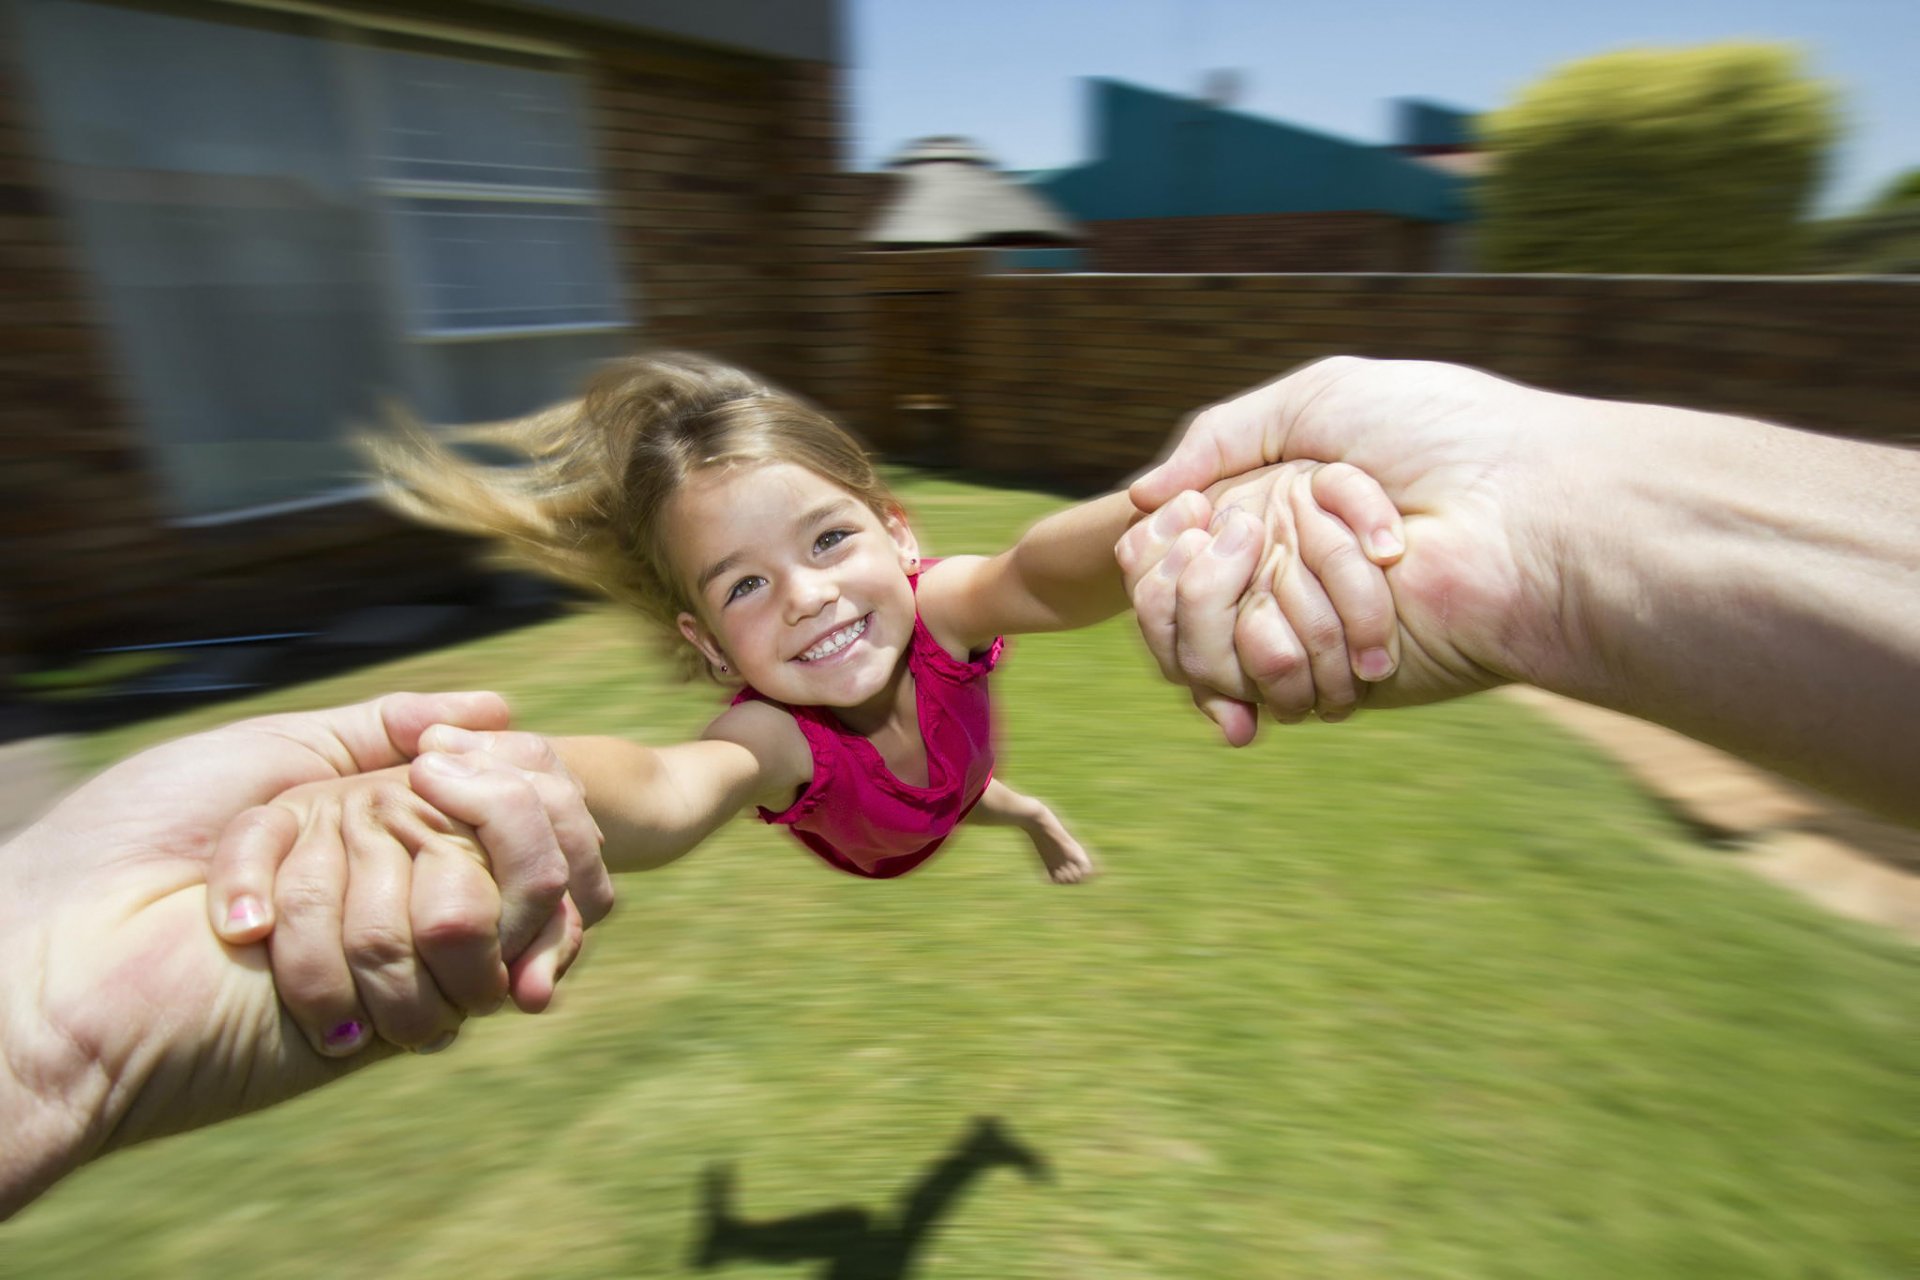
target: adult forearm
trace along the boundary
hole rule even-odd
[[[1737,418],[1650,406],[1623,406],[1612,419],[1620,434],[1607,470],[1593,475],[1563,548],[1569,630],[1591,657],[1565,667],[1560,691],[1661,723],[1909,821],[1920,816],[1920,516],[1920,451],[1840,440]]]

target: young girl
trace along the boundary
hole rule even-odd
[[[661,355],[618,362],[578,401],[523,421],[457,431],[447,438],[503,449],[521,461],[512,467],[479,464],[419,430],[370,444],[402,510],[440,526],[494,538],[517,561],[627,603],[683,643],[686,662],[737,691],[697,741],[657,748],[608,737],[552,739],[605,833],[605,860],[612,871],[655,867],[688,851],[749,805],[833,868],[859,877],[891,879],[925,864],[964,818],[1022,829],[1053,882],[1076,883],[1091,875],[1093,862],[1048,806],[997,779],[987,678],[1001,659],[1005,635],[1087,626],[1127,606],[1113,546],[1138,514],[1122,491],[1047,516],[1001,555],[924,559],[907,519],[857,443],[821,412],[741,371],[692,355]],[[1343,512],[1349,527],[1371,528],[1396,514],[1376,487]],[[1376,605],[1392,603],[1378,569],[1372,567]]]

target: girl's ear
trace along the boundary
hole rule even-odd
[[[911,574],[920,572],[920,555],[917,540],[907,520],[903,509],[894,504],[885,518],[886,527],[897,548],[901,565],[904,571]]]
[[[710,664],[723,673],[729,673],[729,666],[715,636],[701,624],[693,614],[681,611],[676,620],[676,625],[683,638],[701,652]]]

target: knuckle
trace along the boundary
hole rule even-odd
[[[1284,687],[1294,681],[1306,668],[1305,657],[1291,647],[1257,649],[1243,655],[1243,663],[1250,679],[1271,697],[1270,691]]]
[[[1366,575],[1370,569],[1374,573],[1378,572],[1365,557],[1357,543],[1349,537],[1340,537],[1327,545],[1320,556],[1316,572],[1323,578]]]
[[[412,924],[413,938],[421,947],[432,950],[460,949],[487,942],[497,934],[499,915],[498,908],[477,900],[463,903],[441,902],[418,912]]]
[[[570,875],[565,859],[556,853],[550,858],[543,858],[529,873],[523,882],[526,894],[534,900],[543,903],[556,903],[567,891]]]
[[[1337,616],[1327,613],[1319,613],[1307,621],[1301,629],[1302,638],[1311,652],[1320,653],[1340,652],[1343,660],[1346,646],[1345,630]]]
[[[381,972],[399,968],[411,963],[414,957],[414,945],[411,933],[407,929],[384,923],[371,923],[355,926],[344,937],[344,950],[350,967],[358,972]]]
[[[275,882],[273,893],[276,912],[283,924],[297,924],[337,914],[341,898],[341,888],[327,880],[307,875],[283,873]]]

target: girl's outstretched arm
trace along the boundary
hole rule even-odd
[[[811,757],[802,734],[789,715],[763,703],[743,703],[720,716],[699,740],[657,748],[612,737],[553,738],[555,748],[584,787],[588,807],[605,834],[604,856],[609,871],[653,870],[688,853],[723,823],[753,803],[782,808],[811,776]]]
[[[924,576],[920,584],[919,607],[931,632],[968,650],[978,650],[1000,635],[1073,629],[1098,623],[1129,608],[1129,600],[1113,549],[1119,538],[1140,515],[1125,492],[1116,492],[1066,509],[1041,519],[1009,549],[993,557],[961,556],[944,559]]]

